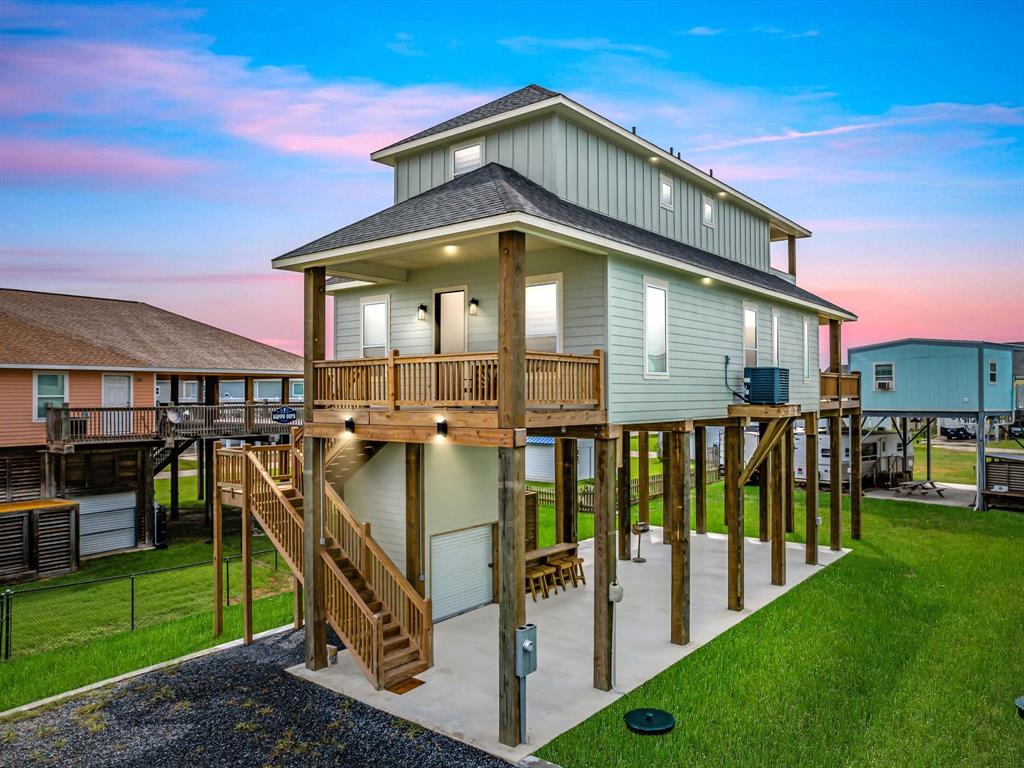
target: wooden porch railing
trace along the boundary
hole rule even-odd
[[[831,403],[845,401],[859,400],[861,391],[861,372],[843,373],[821,372],[819,376],[820,380],[820,399],[822,403]]]
[[[364,671],[371,683],[378,689],[382,688],[384,647],[382,615],[371,613],[352,585],[328,554],[324,552],[322,556],[325,612],[329,622]]]
[[[296,577],[302,582],[303,554],[304,547],[303,532],[303,520],[285,496],[279,484],[261,463],[262,453],[247,446],[243,449],[245,462],[243,472],[244,493],[248,499],[250,512],[256,517],[264,531],[273,542],[288,563]]]
[[[387,358],[335,361],[319,361],[315,363],[315,405],[322,407],[357,408],[447,407],[496,408],[499,370],[497,352],[402,357],[395,349]],[[599,350],[592,355],[528,352],[526,356],[526,398],[528,406],[544,408],[573,407],[603,408],[603,352]]]
[[[188,404],[175,406],[123,407],[52,408],[47,411],[47,438],[50,443],[72,444],[79,443],[225,437],[255,435],[284,434],[302,422],[302,407],[287,406],[296,412],[294,420],[285,424],[274,420],[273,412],[283,406],[275,403],[241,403],[213,405]]]
[[[324,512],[325,528],[353,563],[370,587],[417,647],[420,660],[430,663],[432,658],[432,614],[431,601],[421,597],[372,536],[369,524],[359,522],[331,486],[327,485]]]

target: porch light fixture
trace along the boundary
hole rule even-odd
[[[446,419],[438,419],[436,426],[437,435],[440,437],[447,437],[448,433],[448,425]]]
[[[701,281],[703,285],[711,285],[713,281],[712,278],[708,277],[702,277]]]
[[[448,244],[443,247],[444,253],[448,255],[453,255],[457,253],[457,246],[452,244]]]
[[[469,300],[469,316],[475,316],[478,314],[479,306],[479,300],[474,297]]]
[[[344,425],[346,433],[351,434],[355,433],[355,422],[353,417],[349,417],[344,420]]]
[[[427,318],[427,309],[428,309],[426,304],[419,304],[417,312],[417,319],[424,322]]]

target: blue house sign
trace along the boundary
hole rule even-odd
[[[274,422],[281,424],[288,424],[294,422],[297,417],[297,413],[295,409],[287,406],[282,406],[275,409],[271,412],[271,417]]]

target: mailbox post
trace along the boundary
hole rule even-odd
[[[516,675],[519,679],[520,693],[520,743],[526,743],[526,676],[537,670],[537,650],[536,646],[537,634],[536,624],[528,623],[516,629],[516,656],[515,669]]]

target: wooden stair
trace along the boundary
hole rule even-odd
[[[351,478],[383,448],[386,443],[372,441],[360,440],[349,437],[336,439],[328,447],[324,462],[324,473],[327,480],[335,489],[340,491]]]

